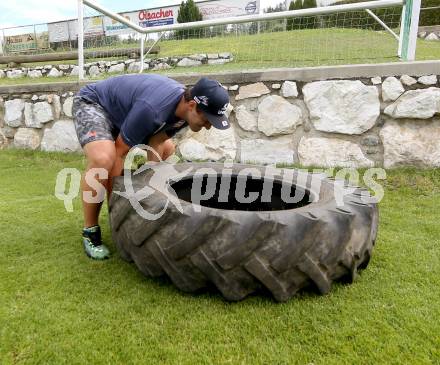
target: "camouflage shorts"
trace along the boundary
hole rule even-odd
[[[114,141],[118,135],[118,131],[114,129],[111,121],[107,112],[98,104],[78,96],[75,96],[73,102],[72,110],[75,127],[79,142],[82,147],[88,143],[98,140],[109,140]]]

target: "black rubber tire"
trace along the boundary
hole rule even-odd
[[[245,211],[216,209],[202,206],[199,214],[194,211],[192,203],[182,200],[183,215],[171,203],[161,218],[155,221],[148,221],[139,216],[126,198],[113,193],[109,202],[109,213],[112,236],[123,259],[134,262],[142,273],[152,277],[167,275],[178,288],[186,292],[194,292],[213,284],[217,287],[226,299],[234,301],[239,300],[256,291],[267,289],[277,301],[286,301],[304,287],[313,285],[323,294],[328,293],[334,280],[353,282],[359,270],[367,267],[376,238],[378,223],[378,209],[376,203],[362,201],[361,196],[369,193],[364,189],[357,187],[354,192],[349,193],[348,187],[324,176],[295,170],[295,178],[301,174],[307,174],[306,188],[320,198],[316,201],[300,208],[274,211]],[[157,212],[164,208],[167,198],[157,191],[140,202],[148,212]],[[173,166],[179,173],[189,168],[212,168],[220,174],[225,165],[217,163],[184,163]],[[131,177],[135,190],[141,190],[153,175],[153,170],[147,170]],[[123,177],[114,178],[113,191],[124,191]],[[232,169],[234,174],[246,167],[253,167],[263,171],[264,167],[236,164]],[[335,198],[335,190],[344,193],[343,206],[337,206]],[[321,188],[317,192],[312,185],[312,179],[321,181]],[[155,169],[160,169],[163,164],[156,165]]]

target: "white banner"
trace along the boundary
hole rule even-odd
[[[48,23],[49,42],[63,42],[71,40],[76,40],[78,36],[78,20],[71,20],[55,23]],[[102,17],[93,17],[89,18],[84,18],[84,33],[85,37],[90,36],[99,35],[103,35],[104,33],[102,21]]]
[[[220,18],[230,17],[248,15],[258,14],[260,7],[260,0],[252,0],[254,1],[246,0],[222,0],[218,1],[213,1],[196,4],[203,16],[203,20],[217,19]]]
[[[78,22],[77,20],[73,20],[68,22],[69,35],[71,40],[76,40],[78,36]]]
[[[61,42],[68,41],[69,39],[69,32],[68,21],[63,21],[65,22],[49,23],[48,24],[49,43],[50,42]]]

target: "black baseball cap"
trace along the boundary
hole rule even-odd
[[[226,129],[230,127],[229,121],[226,115],[226,111],[229,104],[229,97],[228,93],[221,85],[218,81],[205,78],[201,78],[193,87],[191,90],[191,96],[210,123],[217,129]]]

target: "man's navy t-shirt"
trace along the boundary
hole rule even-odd
[[[127,145],[132,146],[147,142],[149,137],[161,131],[165,131],[170,138],[180,129],[186,126],[186,122],[175,117],[175,110],[185,90],[183,85],[169,78],[158,75],[144,75],[124,75],[111,78],[83,87],[77,95],[101,105],[109,115],[114,128],[120,132],[122,138]]]

